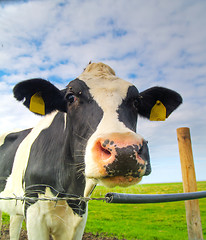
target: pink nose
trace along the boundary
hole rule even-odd
[[[145,162],[140,156],[145,144],[142,138],[137,139],[133,134],[129,133],[125,134],[120,134],[116,133],[98,138],[92,150],[93,155],[96,162],[102,175],[107,176],[119,176],[125,175],[125,176],[130,174],[134,176],[138,176],[141,170],[145,169]]]

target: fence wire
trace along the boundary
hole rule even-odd
[[[106,197],[99,198],[81,197],[77,196],[57,197],[59,196],[53,197],[29,197],[23,196],[19,197],[14,194],[13,195],[15,196],[11,197],[0,197],[0,200],[12,200],[17,201],[34,203],[38,201],[53,201],[57,203],[59,201],[77,201],[81,202],[98,201],[104,201],[108,203],[133,203],[137,204],[150,203],[155,203],[168,202],[181,201],[192,200],[202,198],[206,198],[206,191],[202,191],[200,192],[181,193],[169,194],[130,194],[112,193],[108,193],[104,196]]]
[[[29,201],[29,202],[44,201],[52,201],[56,202],[61,201],[80,201],[85,202],[97,200],[95,201],[106,201],[106,202],[110,199],[107,197],[99,198],[81,197],[41,197],[24,197],[26,196],[19,197],[14,194],[14,197],[0,197],[0,200],[12,200],[24,202]]]

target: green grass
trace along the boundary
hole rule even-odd
[[[133,239],[154,240],[172,240],[170,239],[181,240],[188,239],[185,212],[185,207],[184,202],[149,204],[128,205],[126,204],[109,204],[97,201],[91,201],[89,204],[89,214],[86,228],[86,232],[99,233],[103,233],[109,236],[115,236],[119,238]],[[118,188],[112,189],[113,192],[144,194],[182,193],[182,183],[170,183],[168,184],[156,184],[138,185],[128,188]],[[199,199],[203,232],[206,239],[206,199]],[[91,197],[103,197],[106,193],[112,190],[98,186]],[[205,190],[206,188],[206,182],[198,182],[198,191]]]
[[[163,203],[153,204],[110,204],[100,201],[89,201],[89,214],[86,228],[86,232],[98,233],[102,233],[107,236],[114,236],[120,239],[124,238],[130,240],[134,239],[151,240],[184,240],[188,239],[184,202]],[[104,197],[107,192],[133,193],[136,194],[152,194],[175,193],[179,193],[183,192],[182,183],[171,183],[167,184],[154,184],[138,185],[127,188],[118,188],[111,189],[99,186],[95,190],[91,197]],[[204,239],[206,239],[206,198],[199,200],[202,224]],[[206,182],[198,182],[198,191],[206,190]],[[9,217],[4,213],[3,218],[3,224],[9,224]]]

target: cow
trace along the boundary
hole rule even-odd
[[[79,77],[69,83],[65,89],[60,90],[47,80],[37,78],[23,81],[17,84],[13,89],[14,97],[19,101],[23,100],[23,104],[31,111],[39,115],[44,115],[34,128],[2,135],[0,139],[0,198],[13,197],[28,197],[26,201],[6,200],[0,200],[0,209],[10,215],[10,239],[19,239],[22,221],[26,218],[27,231],[29,240],[48,240],[50,235],[56,240],[72,239],[76,240],[81,239],[83,234],[88,212],[87,202],[81,197],[89,197],[97,184],[101,184],[108,187],[122,186],[126,187],[140,182],[143,176],[149,175],[151,171],[148,143],[140,134],[136,133],[136,128],[138,115],[153,121],[164,121],[182,102],[182,98],[177,92],[163,87],[153,87],[141,92],[132,84],[116,76],[114,70],[106,64],[100,63],[90,63]],[[49,198],[58,197],[59,201],[42,201],[37,198]]]

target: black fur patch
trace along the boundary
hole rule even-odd
[[[138,101],[140,101],[140,96],[138,91],[136,87],[134,86],[130,86],[128,89],[127,95],[125,99],[122,102],[117,111],[119,120],[120,121],[124,123],[124,125],[133,131],[136,132],[137,118],[138,108],[137,110],[138,105]]]
[[[140,93],[141,97],[141,104],[138,111],[140,115],[149,119],[152,107],[154,106],[157,100],[159,100],[163,103],[166,108],[166,117],[168,117],[182,102],[182,97],[176,92],[172,90],[166,88],[160,87],[152,87]]]
[[[36,78],[38,79],[34,79],[23,81],[19,83],[15,86],[13,90],[14,96],[18,101],[20,101],[24,100],[23,104],[29,109],[31,97],[36,93],[39,93],[43,99],[45,104],[45,114],[51,113],[52,111],[57,110],[64,112],[66,112],[66,109],[67,103],[64,97],[65,93],[65,90],[60,90],[48,81],[42,79]]]

